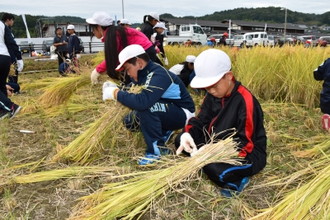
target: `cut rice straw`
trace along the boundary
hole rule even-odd
[[[325,153],[326,151],[327,153],[330,149],[330,141],[328,140],[314,146],[313,148],[302,151],[298,151],[294,153],[295,156],[300,157],[315,157]]]
[[[329,219],[330,215],[330,177],[330,166],[328,161],[326,166],[310,181],[296,189],[291,192],[286,196],[278,203],[273,207],[271,207],[265,210],[260,214],[250,219],[268,219],[277,220],[284,219],[288,220],[301,219]]]
[[[66,147],[62,149],[54,156],[52,160],[53,162],[62,159],[73,161],[81,165],[85,165],[90,163],[99,157],[103,150],[105,146],[109,148],[116,145],[118,137],[118,129],[122,129],[122,117],[126,112],[123,108],[119,103],[110,103],[112,104],[109,110],[99,119],[92,124],[85,132],[80,135]]]
[[[57,81],[53,84],[49,85],[46,89],[45,87],[45,92],[40,96],[39,100],[41,105],[47,108],[59,105],[64,103],[69,100],[69,99],[74,92],[80,87],[86,85],[90,83],[90,78],[87,74],[83,74],[76,77],[72,77],[62,78]]]
[[[236,150],[237,144],[231,137],[212,144],[207,144],[204,149],[193,157],[185,158],[180,158],[177,160],[167,160],[167,168],[162,168],[157,170],[153,170],[132,174],[132,178],[119,182],[106,185],[101,189],[95,193],[81,198],[81,202],[77,207],[70,219],[94,219],[114,219],[118,218],[125,219],[134,219],[136,216],[141,217],[158,197],[164,197],[168,191],[172,190],[198,172],[201,168],[207,164],[215,162],[221,162],[233,164],[240,164],[237,159],[232,158],[238,155]]]

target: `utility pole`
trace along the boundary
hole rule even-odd
[[[122,18],[125,18],[124,13],[124,0],[122,0]]]

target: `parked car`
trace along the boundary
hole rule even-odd
[[[81,38],[79,38],[80,46],[79,44],[80,48],[79,46],[79,51],[82,53],[84,53],[84,47],[83,42]]]
[[[233,39],[233,46],[244,48],[242,47],[252,47],[253,45],[252,36],[240,35],[235,35]]]
[[[330,36],[322,36],[317,40],[317,44],[320,46],[326,47],[329,43],[330,46]]]
[[[298,42],[305,45],[305,47],[316,46],[317,46],[317,41],[315,36],[313,35],[308,35],[304,36],[298,36],[297,38],[297,42]]]
[[[21,52],[22,53],[30,53],[35,50],[34,48],[34,44],[32,43],[27,42],[29,41],[21,41],[18,45]]]
[[[266,46],[267,44],[268,36],[267,38],[267,33],[265,32],[251,32],[249,33],[245,33],[244,35],[246,39],[248,39],[252,38],[253,46]]]
[[[50,48],[53,44],[53,40],[44,40],[42,44],[42,51],[45,53],[50,52]]]
[[[275,46],[275,37],[272,35],[268,35],[267,44],[267,46],[271,46],[271,47]]]
[[[223,35],[224,34],[213,34],[211,35],[207,38],[207,41],[211,41],[212,38],[214,38],[217,45],[219,43],[220,39]]]

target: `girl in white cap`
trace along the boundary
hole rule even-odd
[[[98,38],[105,42],[105,57],[108,62],[104,61],[98,65],[91,73],[91,80],[93,84],[98,83],[98,79],[101,74],[106,72],[112,78],[121,80],[128,83],[129,79],[128,78],[124,79],[123,75],[116,71],[115,72],[115,67],[119,64],[118,57],[119,52],[128,45],[135,44],[141,45],[148,54],[151,60],[156,60],[156,53],[155,49],[152,44],[147,38],[144,34],[137,30],[130,27],[114,26],[111,17],[107,13],[103,12],[95,12],[91,18],[86,19],[86,22],[91,25],[92,30],[94,35]]]
[[[202,152],[203,146],[210,141],[212,134],[216,135],[214,141],[224,138],[233,133],[233,128],[235,129],[234,140],[238,142],[238,156],[242,162],[242,166],[237,166],[224,163],[214,163],[204,166],[203,170],[210,179],[219,186],[222,187],[221,194],[227,197],[240,193],[246,186],[249,181],[249,177],[261,171],[266,166],[266,144],[267,140],[265,130],[263,124],[263,113],[260,105],[256,98],[239,82],[235,80],[234,76],[231,70],[231,61],[227,54],[220,50],[214,49],[210,49],[201,53],[196,59],[194,64],[196,75],[189,85],[193,88],[204,88],[207,92],[199,113],[196,117],[191,118],[185,128],[183,133],[177,136],[176,141],[177,155],[184,151],[189,154],[197,151],[198,148]]]

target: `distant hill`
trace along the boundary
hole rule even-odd
[[[56,23],[73,23],[75,24],[80,23],[84,23],[85,19],[79,17],[69,16],[59,16],[51,17],[41,16],[25,15],[27,23],[31,37],[37,37],[39,23],[43,24]],[[23,21],[22,17],[17,15],[14,15],[15,19],[14,25],[12,29],[13,33],[14,34],[16,38],[25,38],[26,36],[26,30]],[[0,16],[1,18],[4,12],[0,12]]]
[[[176,17],[168,13],[159,16],[164,19],[169,18],[186,18],[202,20],[208,20],[221,21],[226,19],[239,20],[258,21],[263,22],[284,23],[284,11],[279,7],[266,7],[262,8],[237,8],[237,9],[221,11],[206,15],[198,17],[190,16],[180,17]],[[79,17],[67,16],[58,16],[52,17],[40,16],[26,15],[26,18],[31,37],[37,37],[39,23],[43,24],[48,23],[84,23],[85,19]],[[302,24],[311,25],[330,25],[330,11],[320,15],[316,14],[303,13],[289,10],[287,10],[287,22],[290,23]],[[22,18],[23,17],[15,15],[15,23],[13,28],[13,32],[16,38],[21,38],[26,37],[26,33]],[[0,12],[0,16],[2,17],[3,12]]]
[[[213,12],[215,13],[197,17],[192,16],[176,17],[168,13],[160,15],[160,17],[166,20],[166,18],[182,18],[204,20],[209,20],[220,21],[228,19],[237,20],[258,21],[263,22],[282,23],[284,22],[285,12],[284,10],[281,10],[281,7],[265,7],[261,8],[239,8],[231,10],[227,10],[218,12]],[[330,11],[320,15],[314,14],[304,13],[288,10],[287,11],[287,22],[290,23],[312,25],[330,25]]]

